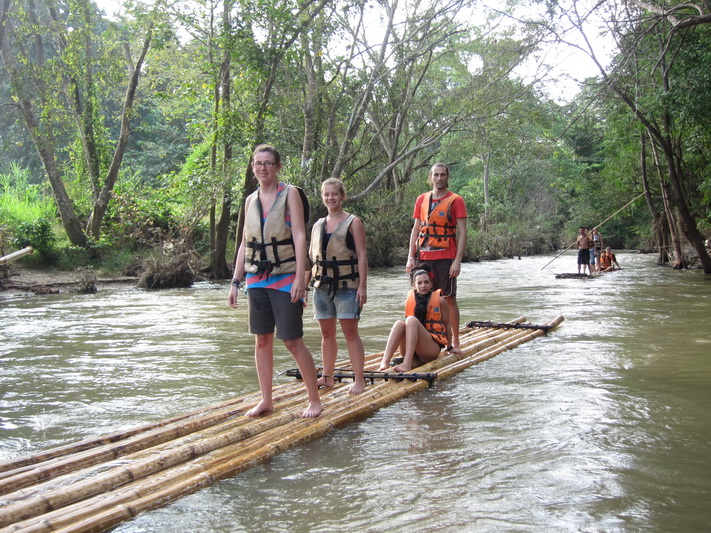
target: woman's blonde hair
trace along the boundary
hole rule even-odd
[[[331,185],[335,185],[344,199],[346,195],[345,187],[341,179],[333,177],[324,180],[321,187],[321,192],[324,192],[326,186]]]

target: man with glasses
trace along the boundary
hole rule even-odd
[[[238,293],[246,273],[246,290],[248,299],[250,332],[255,335],[255,358],[262,399],[258,405],[248,411],[246,415],[256,417],[273,411],[272,388],[274,331],[294,357],[307,390],[308,406],[301,416],[306,418],[318,417],[323,409],[318,392],[317,374],[312,355],[303,340],[303,313],[306,282],[304,274],[308,269],[306,239],[305,202],[299,189],[278,180],[278,174],[282,167],[280,154],[272,145],[259,145],[252,155],[252,166],[260,187],[246,199],[244,235],[239,246],[228,302],[231,307],[237,308]]]

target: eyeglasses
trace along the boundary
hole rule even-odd
[[[254,161],[252,165],[256,168],[267,167],[265,168],[270,168],[276,165],[276,163],[272,161],[268,161],[264,162],[262,161]]]

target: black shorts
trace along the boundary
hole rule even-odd
[[[590,263],[590,254],[589,249],[585,248],[587,249],[579,249],[578,251],[578,255],[577,264],[580,265],[589,265]]]
[[[429,265],[434,276],[433,283],[433,290],[442,289],[442,296],[447,297],[452,297],[456,298],[456,279],[449,276],[450,269],[453,262],[453,259],[438,259],[440,260],[424,261],[421,262]]]

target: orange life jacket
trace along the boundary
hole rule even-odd
[[[451,217],[450,209],[452,204],[457,197],[457,194],[451,194],[437,203],[430,213],[430,205],[432,201],[432,193],[430,190],[423,199],[421,206],[420,220],[423,222],[420,228],[418,244],[421,251],[440,251],[450,249],[450,239],[454,239],[456,235],[456,223]]]
[[[600,262],[600,268],[602,269],[606,269],[612,266],[612,263],[614,255],[610,253],[603,252],[600,256],[599,260]]]
[[[428,303],[425,322],[423,325],[437,343],[443,346],[447,346],[446,324],[444,323],[441,308],[441,290],[439,289],[430,293],[430,297]],[[406,301],[405,316],[414,316],[416,303],[415,290],[411,289],[408,294]]]

